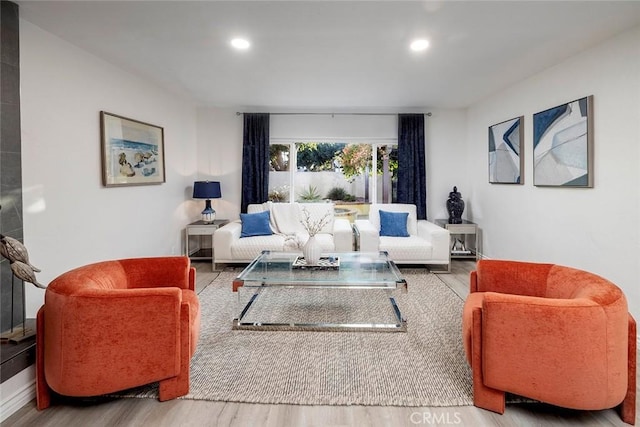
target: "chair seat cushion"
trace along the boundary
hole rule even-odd
[[[391,259],[393,260],[414,261],[417,263],[423,262],[432,258],[433,247],[431,243],[419,236],[399,237],[380,236],[379,250],[388,252]]]

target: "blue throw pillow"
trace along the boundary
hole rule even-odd
[[[273,235],[270,225],[270,211],[262,211],[264,212],[252,213],[241,213],[240,215],[242,227],[240,237],[246,237],[266,235]]]
[[[401,237],[409,237],[409,234],[407,230],[407,226],[408,212],[390,212],[379,210],[380,224],[380,236]]]

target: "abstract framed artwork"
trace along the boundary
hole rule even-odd
[[[489,155],[489,183],[515,184],[523,184],[524,153],[522,149],[522,145],[524,138],[524,117],[520,116],[488,127]]]
[[[551,186],[593,188],[593,182],[593,96],[589,96],[534,114],[533,119],[534,182],[534,186]]]
[[[160,184],[165,182],[164,141],[163,128],[158,126],[100,111],[101,134],[103,185],[109,187],[137,185]]]

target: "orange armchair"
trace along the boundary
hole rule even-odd
[[[200,319],[199,304],[195,290],[195,271],[187,257],[159,257],[107,261],[81,267],[63,274],[50,283],[45,293],[45,302],[37,314],[36,375],[37,409],[47,408],[51,402],[51,391],[67,396],[80,397],[96,396],[159,381],[159,398],[162,402],[188,393],[190,361],[197,345]]]
[[[465,303],[463,314],[463,340],[468,362],[472,368],[473,378],[474,405],[501,414],[505,409],[505,391],[562,407],[584,410],[597,410],[618,407],[625,423],[635,424],[636,380],[636,323],[628,311],[626,298],[621,290],[612,283],[594,274],[560,265],[493,260],[481,260],[470,276],[470,293]]]

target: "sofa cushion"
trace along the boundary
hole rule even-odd
[[[272,218],[272,222],[275,226],[274,230],[278,233],[293,235],[304,230],[303,226],[300,222],[301,219],[299,207],[297,203],[271,203],[269,207]]]
[[[237,239],[231,244],[231,255],[233,259],[240,260],[251,260],[255,258],[265,250],[274,251],[283,251],[286,236],[277,234],[273,234],[271,235],[254,236],[250,237]]]
[[[398,237],[380,236],[379,249],[387,251],[391,259],[395,260],[410,261],[414,261],[417,263],[422,263],[433,258],[433,244],[418,236]]]
[[[334,203],[296,203],[270,203],[267,207],[271,213],[271,221],[273,229],[276,233],[291,235],[299,233],[304,233],[307,231],[303,223],[305,216],[304,211],[308,212],[310,221],[317,223],[323,218],[326,218],[325,224],[319,232],[331,234],[333,232],[334,216]]]
[[[399,237],[409,237],[409,234],[407,230],[407,224],[408,212],[392,212],[380,210],[379,212],[380,220],[380,236]]]
[[[240,214],[242,226],[241,234],[240,238],[247,237],[269,235],[273,234],[270,225],[270,214],[268,210],[263,212],[253,213],[242,213]]]

